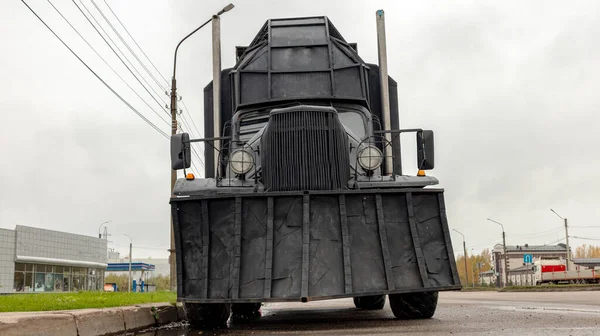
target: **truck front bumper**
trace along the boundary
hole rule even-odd
[[[308,301],[322,299],[414,292],[456,290],[461,288],[450,238],[442,189],[426,189],[388,188],[340,191],[220,193],[198,196],[176,197],[171,199],[176,249],[178,301],[199,303],[222,302]]]

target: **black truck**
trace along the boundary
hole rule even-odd
[[[399,129],[397,83],[376,65],[362,61],[356,44],[347,42],[327,17],[269,19],[247,47],[236,47],[236,66],[221,71],[220,87],[216,88],[210,82],[205,89],[205,139],[192,139],[184,132],[171,137],[171,163],[174,170],[188,169],[192,163],[191,143],[205,143],[205,175],[202,179],[187,173],[177,180],[170,200],[175,238],[178,301],[183,302],[188,320],[194,326],[223,326],[232,314],[242,316],[258,315],[261,303],[289,301],[301,302],[352,297],[357,309],[383,309],[387,297],[394,315],[400,319],[431,318],[435,313],[439,292],[460,289],[447,220],[443,189],[433,187],[439,180],[424,173],[434,168],[433,131],[420,129]],[[411,176],[402,172],[399,134],[407,132],[416,134],[418,173]],[[213,89],[221,92],[219,114],[214,114]],[[218,134],[214,132],[215,120],[219,121]]]

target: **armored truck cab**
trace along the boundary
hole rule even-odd
[[[235,67],[221,71],[220,87],[214,88],[211,82],[205,89],[205,139],[191,139],[184,132],[171,137],[172,169],[190,168],[192,142],[205,143],[204,162],[206,169],[204,178],[185,175],[177,181],[170,201],[175,235],[178,300],[184,303],[189,321],[197,325],[223,325],[231,315],[256,315],[262,302],[287,301],[307,301],[351,297],[358,309],[382,309],[387,297],[397,318],[429,318],[435,313],[438,291],[460,289],[450,238],[442,189],[425,187],[437,184],[438,180],[423,173],[434,168],[432,131],[419,129],[399,130],[397,88],[392,78],[388,76],[389,92],[382,95],[379,65],[363,62],[355,45],[346,41],[326,16],[268,20],[248,47],[238,47]],[[402,173],[399,134],[405,132],[416,133],[419,173],[412,177]],[[214,114],[212,96],[216,88],[221,94],[219,114]],[[386,116],[382,98],[389,99],[390,115]],[[391,128],[381,126],[387,116]],[[219,121],[218,134],[214,132],[215,120]]]

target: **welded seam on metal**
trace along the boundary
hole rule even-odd
[[[416,225],[416,220],[414,215],[413,200],[412,193],[406,193],[406,204],[408,212],[408,216],[410,229],[413,243],[419,269],[422,281],[424,287],[429,287],[429,282],[425,262],[424,255],[421,246]]]
[[[447,221],[447,217],[444,197],[442,193],[438,193],[438,204],[440,211],[440,218],[444,237],[447,251],[449,258],[449,262],[451,270],[453,276],[454,284],[460,285],[460,279],[459,279],[455,262],[454,263],[455,258],[451,243],[448,223]]]
[[[274,229],[273,231],[274,223],[274,202],[273,197],[267,197],[267,226],[266,249],[265,274],[264,291],[264,298],[271,298],[272,275],[273,259],[273,245]]]
[[[310,228],[310,203],[309,205],[310,197],[307,193],[303,197],[303,223],[302,232],[303,236],[302,257],[302,271],[301,294],[301,298],[308,298],[308,284],[309,262],[309,250]]]
[[[353,286],[352,285],[352,280],[350,250],[350,245],[349,232],[347,220],[346,203],[345,195],[340,195],[339,199],[340,219],[342,236],[343,251],[343,255],[345,287],[345,293],[352,293]]]
[[[231,275],[232,280],[233,284],[233,289],[232,298],[236,299],[239,298],[240,269],[241,255],[241,237],[242,215],[242,200],[240,197],[236,197],[235,204],[235,222],[234,227],[235,235],[234,239],[235,243],[234,248],[234,260],[233,271]]]
[[[183,270],[181,253],[175,253],[176,261],[176,272],[177,280],[176,278],[177,288],[177,294],[179,298],[183,296],[182,288],[183,290]],[[173,204],[171,207],[172,213],[174,232],[174,236],[176,245],[183,246],[181,239],[179,223],[179,213],[177,208],[179,204]]]
[[[393,280],[393,274],[392,272],[387,239],[387,235],[385,227],[384,215],[382,202],[382,198],[381,194],[376,194],[376,202],[377,218],[380,240],[384,262],[385,272],[388,288],[388,290],[394,290],[395,286]]]
[[[202,298],[207,300],[208,296],[209,272],[209,258],[210,231],[208,215],[208,201],[205,200],[201,201],[202,205],[201,215],[202,221],[201,225],[202,227],[202,269],[203,279]]]

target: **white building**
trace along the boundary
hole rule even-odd
[[[506,283],[507,281],[512,283],[517,282],[524,285],[532,283],[529,273],[533,272],[524,267],[528,265],[525,261],[525,256],[531,256],[531,263],[540,259],[555,259],[562,260],[566,265],[567,255],[566,244],[548,245],[531,245],[527,244],[521,245],[506,245],[508,258],[507,263],[509,278],[506,278],[506,272],[504,266],[504,253],[502,244],[496,244],[492,252],[493,266],[496,271],[495,281],[498,286],[502,285],[501,281]],[[574,265],[572,262],[569,267],[573,269]]]
[[[142,263],[154,265],[155,269],[147,276],[150,278],[155,277],[159,275],[166,276],[170,276],[170,267],[168,258],[138,258],[134,255],[132,255],[132,263]],[[128,255],[123,257],[116,251],[111,248],[108,252],[108,263],[125,263],[129,262]],[[112,274],[114,272],[110,272],[106,274]],[[120,274],[115,272],[114,274]]]
[[[8,293],[13,292],[53,292],[89,290],[102,290],[104,281],[104,273],[107,266],[107,241],[100,238],[18,225],[15,230],[5,229],[0,229],[0,292]]]

